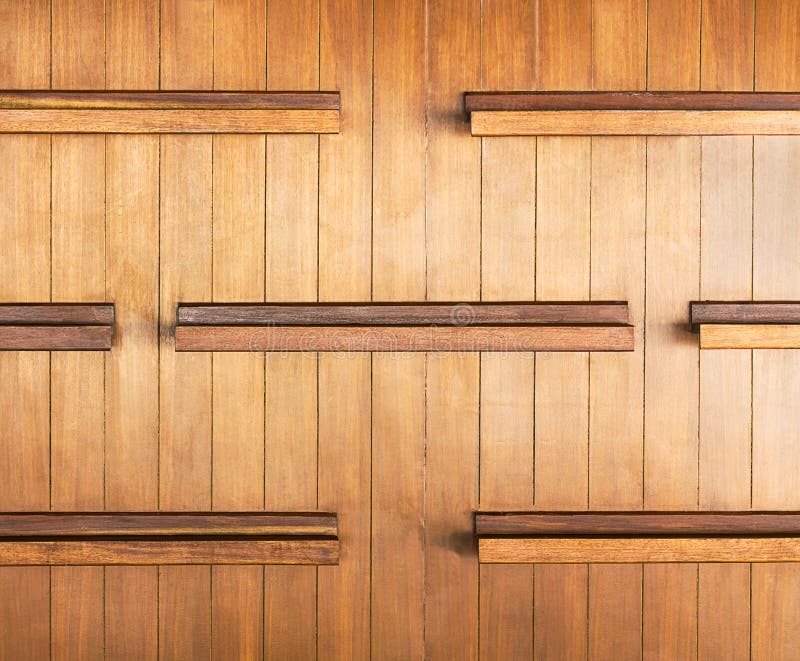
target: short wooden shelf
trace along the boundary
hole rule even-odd
[[[595,135],[791,135],[800,134],[800,93],[710,92],[468,92],[465,96],[465,108],[470,117],[472,134],[476,136]]]
[[[557,303],[447,303],[237,304],[179,304],[177,312],[176,351],[335,351],[339,352],[486,351],[633,351],[633,327],[628,324],[628,307],[626,302],[598,302],[586,303],[561,302]]]
[[[700,349],[793,349],[800,348],[800,302],[781,301],[735,302],[702,301],[690,303],[691,327],[696,332],[700,332]]]
[[[708,562],[800,562],[800,512],[611,512],[591,513],[585,512],[476,512],[475,532],[478,539],[479,561],[483,563],[579,563]]]
[[[115,313],[113,304],[50,304],[46,303],[14,304],[0,304],[0,350],[23,351],[29,350],[60,351],[102,351],[111,349],[113,336]]]
[[[101,91],[0,91],[0,133],[339,133],[340,96],[338,92],[182,92],[173,91],[143,92]]]
[[[0,515],[0,565],[80,565],[221,564],[303,564],[326,565],[338,563],[339,548],[337,518],[333,513],[190,513],[127,514],[107,513],[17,513]]]

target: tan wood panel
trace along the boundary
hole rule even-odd
[[[269,301],[313,301],[317,299],[319,137],[307,135],[268,136],[266,143],[266,225],[265,295]],[[265,502],[268,509],[315,509],[317,502],[317,437],[317,362],[315,354],[305,355],[269,355],[265,357],[266,379],[265,450]],[[316,655],[317,570],[311,567],[271,567],[265,569],[264,636],[266,658],[311,659]],[[319,84],[319,3],[315,0],[290,3],[267,2],[267,89],[315,90]]]
[[[261,136],[215,136],[213,140],[212,293],[213,301],[263,300],[265,283],[265,139]],[[265,506],[264,422],[265,372],[263,355],[214,355],[212,359],[212,508],[217,509],[261,509]],[[222,658],[249,658],[263,654],[264,596],[264,571],[257,567],[212,567],[212,656]],[[266,88],[266,5],[255,0],[214,1],[214,88],[218,90],[262,90]]]
[[[339,136],[320,136],[319,247],[319,299],[325,301],[346,300],[369,301],[371,286],[371,175],[372,171],[371,136],[372,91],[372,3],[362,0],[347,2],[324,0],[320,4],[320,86],[341,89],[343,97],[342,129]],[[339,512],[342,553],[339,566],[319,569],[318,654],[319,659],[368,658],[371,651],[370,621],[371,423],[371,357],[365,354],[347,359],[332,354],[319,357],[319,505]]]
[[[800,298],[800,272],[797,267],[796,246],[800,239],[796,220],[800,203],[796,183],[800,167],[800,145],[796,138],[757,138],[754,145],[753,298],[786,296],[791,299]],[[800,464],[798,449],[798,416],[796,403],[800,389],[800,356],[797,351],[753,351],[753,507],[791,508],[798,502],[797,477]],[[752,568],[752,659],[791,658],[797,653],[796,643],[800,629],[800,569],[792,565],[767,565]],[[755,89],[780,91],[800,89],[796,27],[800,21],[800,4],[787,0],[756,3],[755,30]]]
[[[174,567],[159,567],[159,659],[172,660],[210,658],[211,650],[211,567],[202,565]]]
[[[700,138],[647,138],[647,206],[645,343],[644,454],[644,507],[693,509],[697,508],[698,434],[698,352],[695,340],[685,329],[686,302],[699,292]],[[650,659],[695,658],[697,647],[697,567],[656,565],[643,567],[643,657]],[[648,3],[648,90],[697,90],[699,83],[700,57],[700,1],[660,0]]]
[[[51,567],[51,612],[50,635],[51,659],[65,660],[77,658],[98,661],[104,659],[103,602],[104,568],[100,567]]]
[[[753,137],[707,137],[702,139],[700,295],[702,299],[747,299],[752,296],[752,209]],[[700,430],[698,504],[701,509],[746,509],[751,505],[752,379],[752,354],[748,352],[700,352]],[[700,565],[698,579],[698,659],[748,659],[750,646],[750,565],[713,565]],[[754,3],[747,0],[705,0],[702,9],[701,40],[701,90],[753,90],[754,42]]]
[[[481,139],[481,300],[531,300],[535,299],[536,138]],[[534,355],[502,356],[482,354],[480,358],[480,459],[480,507],[529,508],[533,505],[534,431]],[[524,566],[480,566],[480,655],[482,659],[528,658],[533,655],[533,568]],[[536,2],[511,3],[494,0],[483,4],[481,82],[484,89],[532,89],[536,87],[536,41],[539,30]]]
[[[0,175],[0,301],[46,301],[50,293],[49,221],[50,145],[47,136],[1,136],[0,155],[6,165]],[[0,471],[5,478],[0,503],[3,510],[48,510],[50,497],[49,462],[49,355],[45,353],[7,353],[0,354],[0,417],[4,430],[0,446]],[[0,592],[8,597],[0,601],[0,659],[11,661],[21,658],[47,658],[49,654],[50,574],[47,568],[9,568],[0,571]],[[4,37],[0,41],[0,60],[7,64],[0,68],[0,85],[7,88],[48,88],[50,71],[49,32],[49,3],[40,0],[27,3],[2,3],[0,11]]]

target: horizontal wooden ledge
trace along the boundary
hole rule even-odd
[[[0,109],[0,133],[102,133],[135,134],[201,133],[250,133],[320,134],[339,133],[339,110],[308,110],[272,109],[264,110],[174,109],[152,110],[86,109],[34,109],[28,110]]]
[[[490,535],[571,536],[602,535],[623,535],[627,536],[666,535],[704,536],[713,535],[800,535],[800,512],[751,511],[731,512],[680,512],[620,511],[598,512],[575,511],[571,512],[477,512],[475,516],[475,531],[478,536]]]
[[[629,319],[628,304],[623,301],[601,301],[597,302],[509,302],[487,303],[482,302],[364,303],[262,303],[225,304],[181,303],[177,309],[177,324],[182,325],[238,325],[345,326],[349,325],[410,326],[444,325],[465,326],[515,324],[627,324]]]
[[[301,110],[340,110],[340,93],[335,91],[223,91],[113,91],[91,90],[0,90],[0,109],[31,110],[35,109],[64,110],[112,109],[127,110]]]
[[[541,92],[519,91],[495,91],[491,92],[466,92],[465,97],[465,108],[468,113],[479,111],[537,111],[586,110],[640,110],[751,111],[800,111],[800,93],[762,92],[656,92],[634,91],[601,92],[579,91],[547,91]]]
[[[72,513],[20,513],[0,514],[0,538],[17,537],[51,537],[154,536],[177,536],[308,535],[337,536],[337,517],[335,513],[315,512],[279,513],[262,512],[232,513],[216,512],[212,514],[190,513],[108,513],[104,512]]]
[[[342,352],[409,352],[416,351],[447,352],[590,351],[632,351],[634,344],[633,327],[625,325],[585,326],[292,326],[179,326],[175,330],[175,347],[177,351]]]
[[[792,301],[695,301],[690,303],[690,319],[692,327],[698,331],[701,324],[800,324],[800,302]]]
[[[100,513],[20,513],[0,515],[0,565],[9,565],[200,564],[337,564],[339,545],[336,515],[331,513],[254,513],[189,513],[130,514]]]
[[[114,304],[104,303],[30,303],[26,304],[10,303],[0,303],[0,325],[113,325],[115,320],[115,311]]]
[[[568,564],[575,563],[655,563],[800,562],[800,537],[687,537],[673,536],[666,537],[481,537],[478,542],[479,562],[509,564],[544,563]]]
[[[0,541],[0,566],[83,565],[154,565],[247,564],[333,565],[338,563],[339,541],[334,538],[288,539],[255,539],[250,540],[228,539],[194,539],[178,541],[124,540],[110,540],[74,541],[56,540]]]

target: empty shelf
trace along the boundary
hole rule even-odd
[[[93,351],[111,349],[114,325],[114,304],[59,304],[35,303],[33,304],[0,304],[0,350],[50,350],[54,351],[75,350]]]
[[[206,514],[184,513],[133,514],[89,513],[0,514],[0,565],[212,564],[337,564],[339,550],[337,516],[330,513],[222,513]]]
[[[449,303],[237,304],[179,304],[177,312],[176,351],[337,351],[342,352],[403,351],[624,351],[633,349],[633,327],[628,324],[628,308],[626,302],[561,303]]]
[[[0,91],[0,133],[339,133],[340,96],[338,92],[209,92],[35,91]]]
[[[800,512],[610,512],[477,512],[475,523],[479,549],[479,561],[483,563],[588,563],[697,562],[800,562]]]
[[[800,134],[800,93],[714,92],[469,92],[465,96],[465,108],[470,117],[472,134],[476,136],[549,135],[784,135]]]
[[[700,349],[787,349],[800,348],[800,303],[784,301],[762,302],[727,302],[706,301],[690,303],[691,327],[700,334]]]

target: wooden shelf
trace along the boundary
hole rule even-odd
[[[696,332],[700,332],[700,349],[791,349],[800,348],[800,302],[780,301],[764,302],[727,302],[705,301],[690,303],[691,327]]]
[[[800,94],[785,93],[718,92],[469,92],[465,96],[465,108],[470,117],[472,134],[476,136],[551,135],[790,135],[800,134]]]
[[[337,564],[339,550],[337,516],[330,513],[189,513],[128,514],[106,513],[25,513],[0,515],[0,565],[92,565],[123,564],[130,565],[165,564]]]
[[[177,312],[176,351],[308,351],[370,352],[408,351],[633,351],[633,327],[628,324],[628,307],[626,302],[560,303],[447,303],[237,304],[179,304]]]
[[[110,350],[112,343],[115,313],[113,304],[49,304],[45,303],[15,304],[0,304],[0,350],[21,351],[33,350],[54,351],[87,351]]]
[[[477,512],[475,530],[478,539],[479,561],[483,563],[588,563],[698,562],[800,562],[800,513],[796,512],[551,512]]]
[[[339,133],[340,96],[338,92],[214,92],[28,91],[0,91],[0,133]]]

